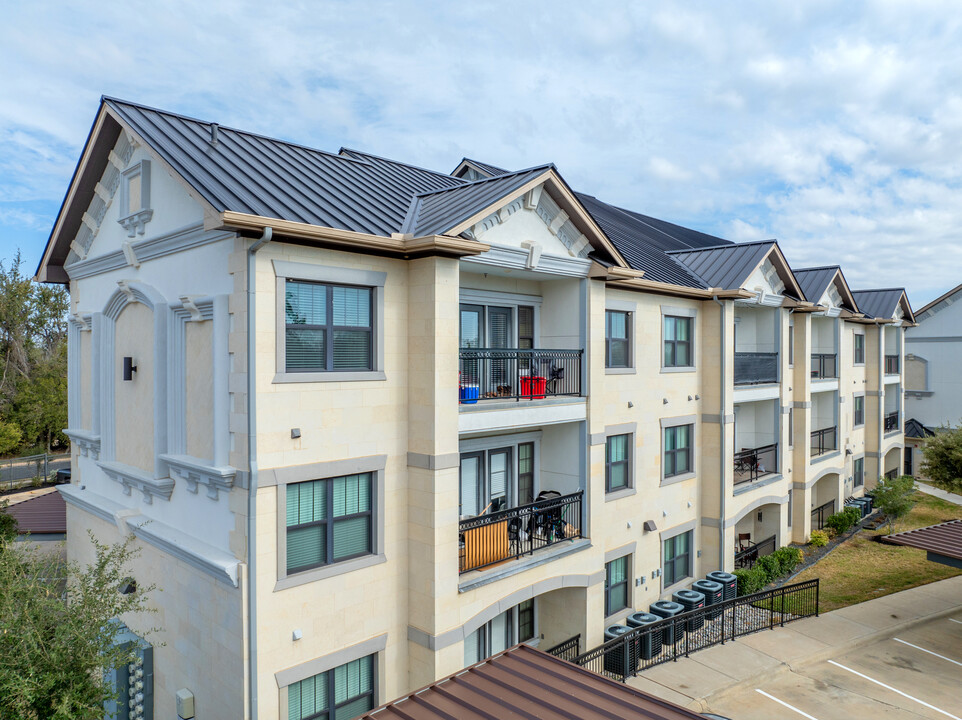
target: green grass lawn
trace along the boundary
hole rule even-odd
[[[793,583],[818,577],[820,581],[820,611],[825,612],[928,583],[960,575],[962,571],[927,560],[925,551],[911,548],[888,545],[870,540],[872,536],[884,534],[880,531],[863,530],[823,559],[794,578]],[[922,493],[916,493],[917,505],[894,529],[898,532],[923,527],[962,517],[962,507]]]

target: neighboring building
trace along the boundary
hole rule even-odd
[[[598,645],[605,627],[715,569],[731,569],[752,547],[800,542],[851,494],[859,494],[901,456],[901,333],[913,314],[902,291],[852,293],[837,266],[793,271],[776,241],[736,244],[610,205],[572,190],[552,164],[511,173],[466,159],[449,175],[350,150],[327,153],[111,99],[104,99],[37,273],[40,280],[71,285],[69,435],[73,442],[72,483],[60,489],[68,505],[68,548],[74,560],[89,560],[88,529],[107,542],[132,531],[143,549],[134,574],[159,585],[157,624],[165,629],[153,654],[155,716],[172,716],[176,691],[190,689],[200,716],[257,717],[296,720],[335,705],[344,718],[426,685],[522,640],[546,648],[579,634],[584,648]]]
[[[66,518],[66,506],[62,496],[53,487],[41,490],[32,490],[3,498],[10,503],[6,512],[16,520],[19,541],[30,543],[34,547],[45,552],[57,553],[62,551],[67,529]]]
[[[962,420],[962,373],[958,370],[962,364],[962,306],[956,302],[962,299],[962,284],[918,310],[917,325],[905,333],[906,352],[905,359],[906,404],[907,414],[929,427],[957,426]]]
[[[923,458],[922,452],[926,439],[935,435],[934,429],[924,425],[915,418],[911,418],[905,422],[904,431],[903,468],[902,474],[912,476],[918,479],[925,479],[921,469]]]

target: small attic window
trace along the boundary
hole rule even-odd
[[[145,231],[145,226],[152,216],[152,210],[150,206],[150,161],[145,159],[123,171],[120,186],[120,217],[118,221],[127,231],[129,237],[134,237],[138,234],[143,235]]]

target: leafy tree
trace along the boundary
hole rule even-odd
[[[4,551],[9,544],[15,541],[18,535],[18,526],[14,517],[7,512],[9,502],[5,500],[0,503],[0,554]]]
[[[962,494],[962,424],[958,427],[940,430],[932,437],[927,438],[923,450],[923,461],[921,470],[934,486],[953,493]]]
[[[118,589],[131,577],[127,565],[139,552],[132,547],[132,538],[121,544],[103,545],[91,536],[96,559],[86,568],[17,544],[0,546],[0,717],[30,720],[100,720],[104,715],[104,703],[115,695],[105,679],[103,669],[125,665],[133,659],[130,648],[114,645],[117,618],[148,612],[147,597],[153,586],[123,595]]]
[[[67,444],[60,430],[66,426],[66,367],[66,320],[70,300],[64,287],[34,284],[22,271],[22,260],[18,251],[9,267],[0,261],[0,424],[0,453],[43,445],[47,450]],[[20,436],[16,442],[10,441],[18,432]]]
[[[915,482],[913,477],[904,475],[896,478],[881,478],[876,488],[872,494],[874,505],[884,513],[888,522],[888,532],[892,532],[898,520],[905,516],[914,506],[916,501],[913,497],[915,490]]]

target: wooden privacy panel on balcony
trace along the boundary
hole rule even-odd
[[[464,553],[461,570],[463,572],[510,558],[509,549],[508,524],[506,520],[464,530],[463,534],[464,540]]]

